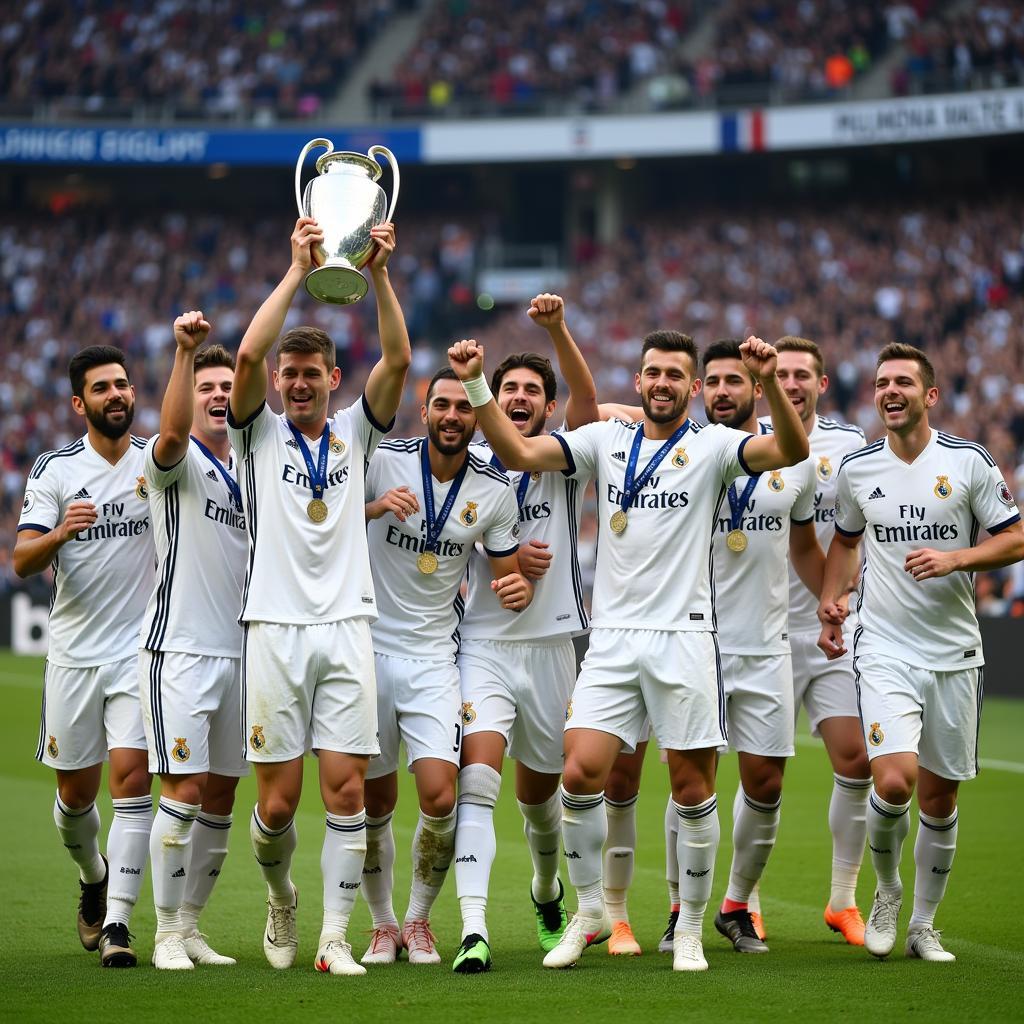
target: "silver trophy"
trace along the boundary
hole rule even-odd
[[[365,154],[341,151],[335,152],[332,142],[323,138],[311,140],[304,146],[297,160],[295,174],[295,193],[299,215],[315,218],[324,233],[324,241],[317,249],[320,265],[311,270],[305,280],[305,288],[317,300],[337,304],[351,304],[362,298],[368,290],[367,281],[359,271],[373,255],[376,245],[370,234],[371,228],[392,219],[399,192],[399,168],[395,157],[387,147],[375,145]],[[392,169],[393,187],[390,208],[384,192],[377,182],[383,170],[374,157],[379,153],[385,156]],[[313,149],[321,147],[327,150],[314,163],[318,174],[307,183],[304,194],[301,188],[301,173],[306,156]]]

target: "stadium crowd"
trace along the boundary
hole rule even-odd
[[[911,207],[856,203],[829,210],[806,204],[775,208],[676,210],[629,225],[615,251],[580,243],[566,294],[569,326],[589,361],[603,400],[630,400],[638,339],[655,326],[683,327],[702,345],[720,336],[803,334],[822,343],[833,382],[822,410],[859,424],[871,439],[879,434],[872,399],[874,356],[892,338],[923,347],[937,365],[944,398],[936,419],[944,429],[985,443],[998,463],[1024,483],[1024,332],[1024,206],[1019,197],[994,197],[982,203],[935,202]],[[203,308],[222,344],[235,349],[253,313],[280,273],[288,227],[284,220],[241,221],[221,214],[166,212],[150,221],[119,219],[105,211],[99,220],[87,216],[9,218],[0,233],[0,308],[8,325],[0,344],[5,371],[0,387],[0,533],[12,540],[26,474],[41,447],[56,448],[80,435],[82,427],[70,408],[66,366],[71,353],[87,344],[113,343],[128,352],[139,402],[135,433],[155,433],[159,400],[173,354],[169,324],[181,309]],[[499,311],[481,323],[474,284],[483,227],[476,223],[406,217],[399,226],[399,247],[390,269],[415,345],[411,385],[419,395],[442,358],[442,345],[472,331],[486,343],[492,367],[508,352],[544,346],[537,330],[519,308]],[[376,354],[375,308],[371,297],[343,312],[304,297],[288,323],[308,322],[328,330],[337,343],[346,394],[354,395]],[[1024,580],[1003,572],[981,587],[987,610],[1024,614]],[[398,436],[420,433],[418,409],[406,401]],[[0,547],[0,586],[12,585],[7,542]],[[56,289],[51,271],[58,262],[65,275]]]

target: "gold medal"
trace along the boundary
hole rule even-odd
[[[437,570],[439,563],[437,556],[432,551],[424,551],[417,557],[417,567],[420,572],[425,575],[431,575]]]
[[[328,513],[328,507],[322,499],[314,498],[308,503],[306,511],[309,519],[315,523],[321,523],[326,520]]]
[[[732,551],[736,553],[741,553],[747,548],[748,542],[746,535],[741,529],[733,529],[727,534],[726,541],[727,547]]]
[[[616,534],[621,534],[626,528],[628,521],[627,513],[623,510],[619,509],[609,518],[609,525],[612,531]]]

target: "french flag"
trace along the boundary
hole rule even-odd
[[[766,150],[764,115],[761,109],[723,113],[720,118],[720,148],[722,152],[757,152]]]

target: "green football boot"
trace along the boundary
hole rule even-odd
[[[549,952],[558,944],[568,924],[568,916],[564,906],[564,889],[559,878],[559,892],[556,899],[543,903],[539,903],[533,898],[531,890],[531,901],[534,906],[537,922],[537,933],[540,946],[544,952]]]
[[[491,969],[492,960],[488,943],[484,937],[477,933],[472,933],[463,939],[460,947],[454,959],[452,970],[456,973],[473,974],[485,972]]]

